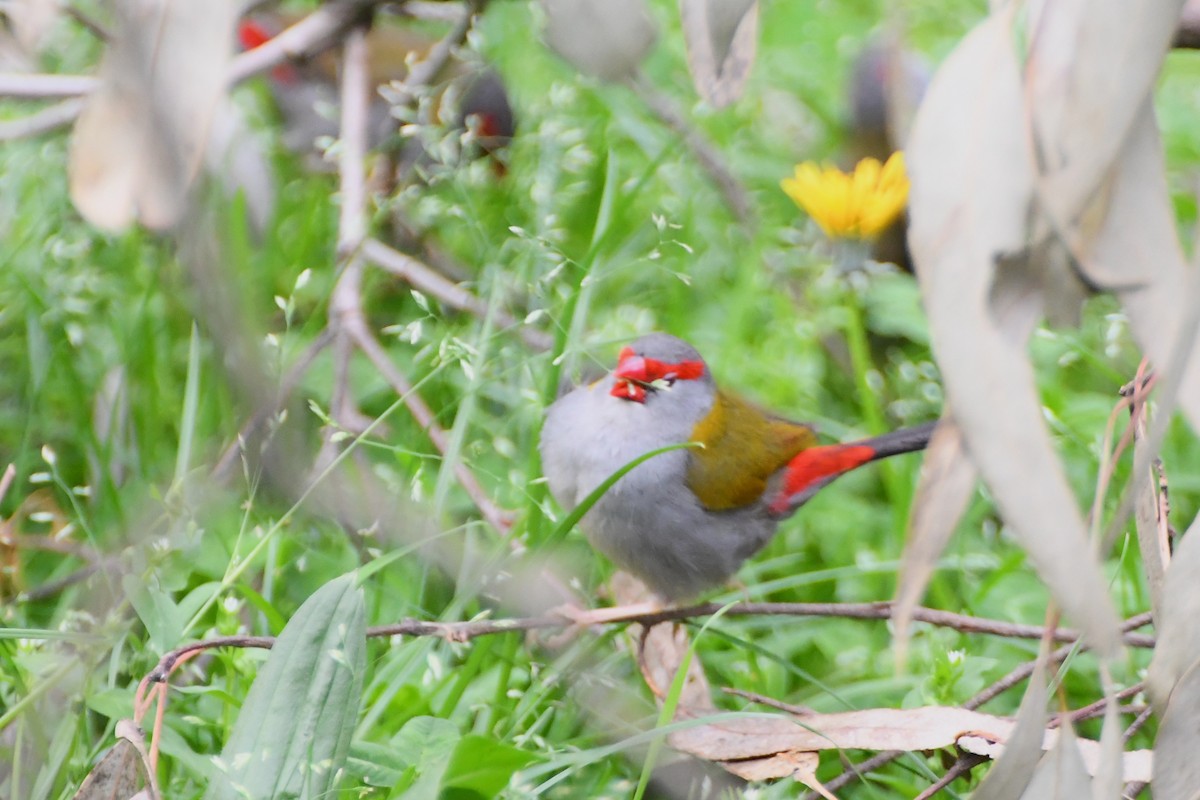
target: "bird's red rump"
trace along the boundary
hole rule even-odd
[[[783,513],[788,509],[792,499],[822,480],[835,477],[858,467],[876,457],[875,449],[867,445],[832,445],[809,448],[802,451],[791,460],[786,468],[783,489],[772,503],[770,509],[773,513]]]

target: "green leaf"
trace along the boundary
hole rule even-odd
[[[402,794],[393,792],[393,796],[411,798],[436,798],[444,774],[461,737],[456,725],[450,721],[433,717],[424,716],[410,719],[393,739],[396,757],[412,766],[416,779]]]
[[[455,750],[442,780],[442,787],[464,789],[476,792],[483,797],[496,797],[508,785],[512,775],[540,758],[537,754],[480,735],[470,735],[462,738]]]
[[[360,706],[366,659],[364,600],[351,573],[326,583],[301,606],[278,638],[264,666],[251,687],[206,794],[206,800],[244,800],[248,798],[325,798],[332,794],[348,754],[351,737]]]

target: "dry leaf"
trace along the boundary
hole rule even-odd
[[[1039,160],[1038,196],[1043,209],[1061,226],[1076,225],[1109,174],[1137,118],[1144,114],[1158,73],[1177,26],[1183,4],[1182,0],[1153,0],[1139,5],[1138,14],[1130,15],[1128,4],[1119,0],[1058,0],[1034,5],[1023,20],[1030,47],[1025,66],[1029,107]],[[1107,287],[1135,285],[1150,277],[1157,265],[1147,262],[1082,263],[1081,267],[1093,283]]]
[[[1069,722],[1060,727],[1056,743],[1041,759],[1034,770],[1026,788],[1021,796],[1022,800],[1083,800],[1091,795],[1091,780],[1084,762],[1072,727]],[[1110,800],[1117,800],[1116,795]]]
[[[829,800],[838,800],[816,777],[816,772],[819,765],[819,757],[817,753],[807,752],[787,751],[764,758],[741,761],[719,762],[720,766],[731,773],[748,781],[763,781],[791,777]]]
[[[757,45],[759,8],[757,0],[680,0],[680,12],[689,66],[698,95],[715,108],[721,108],[735,101],[741,96],[753,65]]]
[[[973,800],[1010,800],[1021,795],[1030,781],[1032,770],[1040,759],[1045,733],[1047,692],[1046,679],[1046,668],[1049,652],[1048,641],[1042,640],[1036,663],[1018,712],[1016,724],[1004,746],[1004,750],[973,796]]]
[[[992,492],[1001,513],[1060,606],[1102,654],[1114,654],[1119,646],[1117,619],[1099,563],[1087,543],[1084,522],[1046,431],[1033,372],[1026,355],[1026,341],[1043,307],[1038,283],[1029,280],[1039,263],[1030,261],[1028,221],[1033,195],[1033,161],[1022,122],[1024,103],[1012,34],[1016,8],[1006,5],[970,32],[934,77],[916,120],[908,151],[912,174],[910,243],[916,260],[934,348],[951,405],[972,458]]]
[[[780,752],[837,749],[918,751],[957,746],[966,751],[993,758],[1000,756],[1016,725],[1012,720],[955,707],[930,706],[907,709],[873,709],[832,714],[813,714],[795,718],[773,717],[723,719],[677,731],[670,737],[670,744],[677,749],[713,761],[728,761],[764,758]],[[1123,774],[1126,781],[1148,781],[1153,760],[1149,751],[1135,751],[1123,754]],[[1094,774],[1100,767],[1100,746],[1096,741],[1083,740],[1076,743],[1089,774]],[[1041,743],[1042,750],[1054,748],[1060,734],[1056,729],[1042,732]]]
[[[1200,625],[1196,624],[1200,616],[1200,517],[1196,517],[1175,552],[1165,575],[1160,616],[1156,619],[1157,643],[1147,674],[1146,683],[1147,694],[1160,715],[1166,712],[1174,699],[1172,694],[1184,673],[1200,660]]]
[[[898,664],[904,664],[912,614],[923,594],[934,569],[969,501],[976,482],[977,472],[966,454],[962,435],[947,405],[927,448],[912,509],[907,540],[904,551],[892,615]]]
[[[1165,711],[1162,716],[1155,742],[1154,753],[1153,790],[1155,800],[1194,800],[1200,783],[1200,761],[1197,757],[1200,747],[1200,661],[1195,661],[1187,670],[1174,688]]]
[[[1092,782],[1092,800],[1115,800],[1120,797],[1123,779],[1122,770],[1123,764],[1122,757],[1124,746],[1124,732],[1118,711],[1118,699],[1110,680],[1105,678],[1107,701],[1099,746],[1099,761],[1096,769],[1088,771],[1094,776]]]
[[[136,220],[158,230],[172,227],[182,216],[189,193],[204,162],[211,130],[226,108],[227,69],[231,58],[237,4],[231,0],[198,4],[166,0],[124,0],[116,5],[114,36],[100,68],[101,85],[89,99],[73,133],[69,157],[70,192],[78,211],[94,225],[116,231]]]
[[[61,15],[61,4],[56,0],[13,0],[5,5],[4,14],[11,26],[16,39],[26,54],[33,55],[40,54],[43,42]]]
[[[547,19],[544,37],[548,45],[561,57],[583,73],[612,82],[631,78],[655,44],[658,32],[644,0],[542,0]]]
[[[130,720],[119,720],[116,726],[117,742],[91,770],[74,796],[74,800],[133,800],[137,799],[156,800],[158,794],[146,751],[144,732]],[[138,784],[145,781],[146,789],[138,792]]]
[[[1176,231],[1160,136],[1149,99],[1137,116],[1133,131],[1116,165],[1107,197],[1105,223],[1088,244],[1084,254],[1084,262],[1099,265],[1087,268],[1094,271],[1112,271],[1124,263],[1153,264],[1155,277],[1144,286],[1114,290],[1128,316],[1132,333],[1157,368],[1168,369],[1182,340],[1189,339],[1189,316],[1196,312],[1195,271],[1186,262]],[[1193,429],[1200,430],[1200,353],[1191,352],[1176,401],[1188,417]]]
[[[90,771],[74,796],[74,800],[131,800],[138,791],[138,780],[140,768],[140,757],[131,743],[120,738],[115,744]]]

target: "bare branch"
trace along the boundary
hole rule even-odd
[[[0,141],[8,141],[40,135],[72,123],[82,110],[85,101],[80,98],[71,98],[42,109],[25,117],[0,122]]]
[[[99,84],[99,80],[93,76],[9,73],[0,73],[0,97],[24,99],[41,99],[70,98],[91,93]]]
[[[633,90],[665,127],[677,134],[717,187],[728,207],[740,223],[748,227],[754,226],[753,208],[746,189],[726,164],[724,158],[713,144],[706,139],[677,108],[674,101],[639,74],[631,83]]]
[[[488,312],[488,306],[486,302],[446,278],[412,256],[402,253],[375,239],[369,239],[363,244],[362,255],[377,266],[409,283],[414,289],[430,294],[446,306],[484,318]],[[552,337],[544,332],[527,326],[503,310],[492,311],[494,320],[502,327],[516,328],[519,336],[533,349],[543,351],[549,350],[553,343]]]
[[[914,800],[928,800],[945,788],[956,779],[968,775],[973,768],[989,760],[987,757],[971,753],[962,753],[946,773],[933,784],[917,796]]]

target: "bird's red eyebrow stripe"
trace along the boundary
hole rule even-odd
[[[651,382],[669,377],[678,380],[694,380],[703,376],[705,369],[704,363],[699,360],[687,360],[679,362],[665,362],[650,358],[642,358],[636,363],[638,375],[624,374],[623,377],[629,377],[646,382]],[[633,359],[639,358],[632,348],[626,347],[621,350],[618,357],[618,374],[622,374],[620,367]]]

